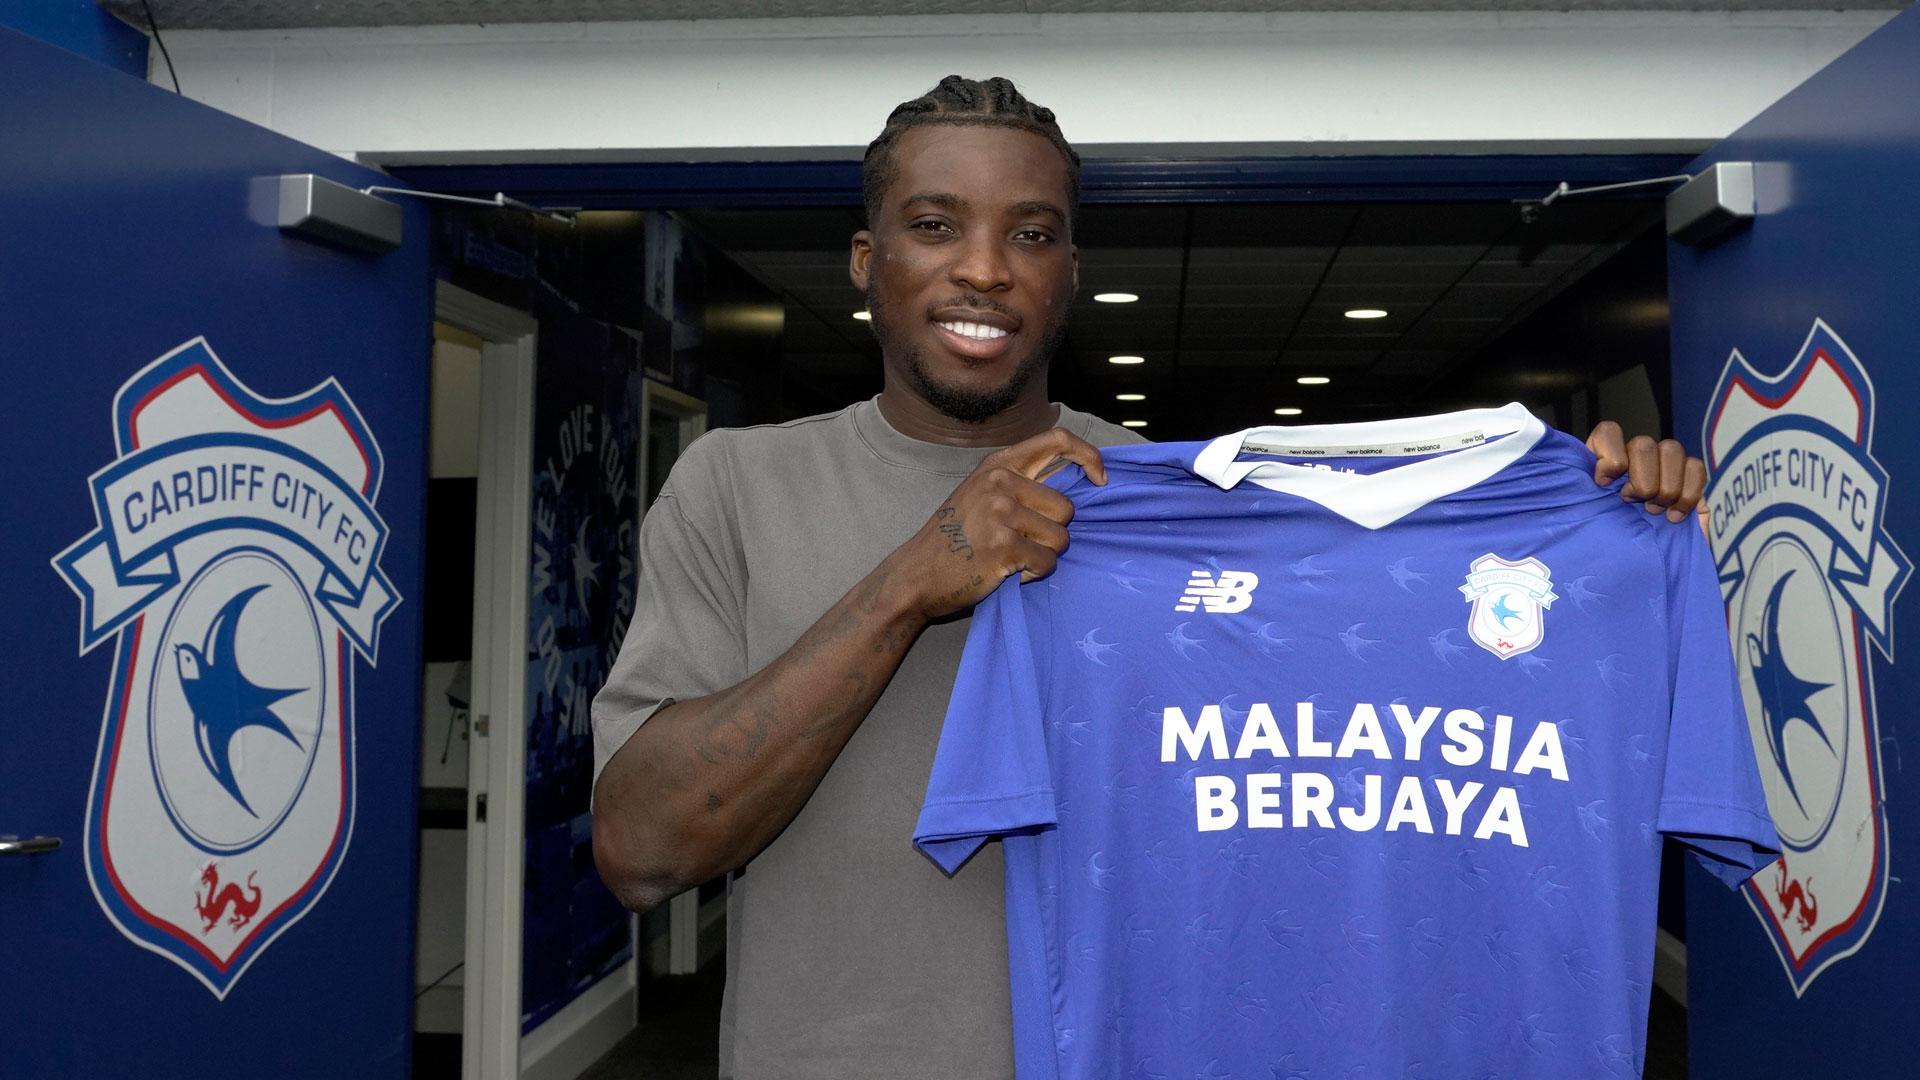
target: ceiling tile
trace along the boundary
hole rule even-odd
[[[1463,268],[1460,262],[1380,262],[1348,261],[1337,262],[1329,268],[1324,280],[1326,285],[1433,285],[1444,286],[1450,284],[1461,276]]]
[[[1432,317],[1441,318],[1473,317],[1478,318],[1505,318],[1541,291],[1538,286],[1523,284],[1463,284],[1451,290],[1430,308]]]
[[[1177,366],[1183,368],[1271,368],[1275,363],[1276,355],[1273,349],[1254,349],[1232,350],[1228,349],[1190,350],[1183,349],[1178,357]]]
[[[1487,259],[1528,265],[1549,264],[1567,265],[1574,262],[1591,252],[1594,244],[1579,244],[1562,243],[1537,246],[1512,244],[1498,244],[1487,252]]]
[[[1325,284],[1314,297],[1314,307],[1316,311],[1323,309],[1339,312],[1360,307],[1382,308],[1392,313],[1411,313],[1410,309],[1423,308],[1438,299],[1446,290],[1445,286],[1432,284],[1402,285],[1367,284],[1363,285],[1345,284],[1341,285]]]
[[[1249,266],[1322,266],[1337,250],[1332,246],[1212,247],[1195,246],[1189,253],[1189,267],[1212,266],[1244,267]]]
[[[1465,244],[1483,248],[1520,223],[1518,211],[1510,202],[1480,202],[1370,204],[1364,208],[1348,239],[1350,245],[1402,244],[1413,242],[1425,245]]]
[[[1462,270],[1481,257],[1491,242],[1491,237],[1487,243],[1414,245],[1403,243],[1353,244],[1342,248],[1334,265],[1415,263],[1456,265]]]
[[[1265,264],[1253,266],[1198,265],[1188,268],[1188,289],[1239,286],[1251,284],[1275,288],[1296,287],[1310,289],[1321,281],[1323,266],[1319,264]]]
[[[1533,285],[1536,289],[1548,285],[1568,270],[1565,263],[1537,263],[1530,265],[1507,261],[1485,260],[1474,265],[1460,280],[1461,284]]]
[[[1183,206],[1082,206],[1075,224],[1074,241],[1083,251],[1150,246],[1178,251],[1183,244],[1186,230],[1187,208]]]
[[[1275,207],[1257,204],[1222,204],[1198,206],[1194,211],[1193,244],[1198,247],[1221,246],[1333,245],[1341,241],[1358,210],[1348,205],[1303,203],[1287,205],[1278,213]]]

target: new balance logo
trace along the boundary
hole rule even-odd
[[[1210,613],[1238,613],[1250,607],[1253,590],[1258,586],[1258,576],[1250,572],[1222,571],[1217,580],[1205,570],[1192,571],[1189,583],[1175,608],[1176,612],[1193,612],[1199,607]]]

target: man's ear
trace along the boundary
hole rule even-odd
[[[1077,296],[1079,285],[1078,271],[1079,263],[1077,245],[1070,245],[1070,254],[1072,269],[1072,295]]]
[[[852,235],[850,250],[849,275],[854,287],[865,293],[868,287],[870,262],[873,248],[873,233],[869,230],[861,230]]]

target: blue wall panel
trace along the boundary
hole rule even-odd
[[[1920,270],[1920,220],[1911,207],[1920,183],[1920,13],[1908,10],[1696,162],[1754,161],[1760,213],[1750,228],[1704,250],[1670,245],[1675,425],[1719,466],[1711,497],[1737,652],[1755,673],[1748,704],[1772,808],[1788,846],[1786,862],[1763,871],[1748,891],[1732,895],[1695,870],[1687,890],[1692,1076],[1912,1076],[1911,1051],[1897,1036],[1920,1010],[1920,901],[1910,883],[1920,879],[1920,770],[1904,772],[1904,749],[1920,750],[1920,667],[1911,657],[1911,598],[1898,602],[1908,552],[1920,552]],[[1782,605],[1798,604],[1804,617],[1781,622],[1777,651],[1750,623]],[[1796,688],[1765,661],[1772,650],[1801,681]],[[1736,448],[1727,434],[1748,429],[1760,440]],[[1864,584],[1847,581],[1860,562],[1869,565]]]
[[[0,30],[0,143],[10,150],[0,185],[0,352],[8,385],[0,398],[0,479],[9,509],[0,542],[0,680],[16,704],[0,712],[0,832],[64,836],[60,852],[0,859],[0,999],[9,1034],[0,1044],[0,1077],[187,1076],[206,1071],[265,1077],[405,1077],[410,1042],[420,675],[419,630],[431,296],[425,212],[407,208],[407,245],[384,258],[366,258],[288,237],[270,225],[264,181],[281,172],[318,172],[350,185],[377,182],[375,174],[7,29]],[[372,506],[389,530],[379,561],[400,600],[381,628],[375,660],[347,657],[355,720],[351,832],[317,901],[257,952],[221,1000],[185,963],[134,943],[111,923],[87,870],[89,797],[117,653],[112,643],[79,654],[80,602],[50,560],[96,526],[88,476],[116,461],[114,392],[154,359],[202,336],[239,382],[263,397],[350,398],[382,455],[384,478]],[[199,865],[159,866],[156,889],[185,903],[199,895]],[[244,856],[214,857],[227,880],[246,875]],[[225,927],[191,925],[180,938],[214,942]]]

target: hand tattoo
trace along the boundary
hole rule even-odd
[[[938,529],[948,540],[948,551],[960,554],[969,561],[973,559],[974,553],[970,543],[959,522],[951,519],[958,513],[951,505],[946,505],[935,511],[934,519],[940,523]]]

